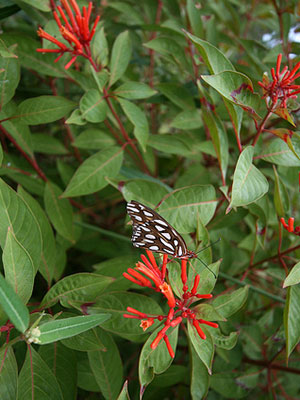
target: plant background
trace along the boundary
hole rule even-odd
[[[101,18],[91,44],[92,58],[100,68],[95,72],[89,60],[78,57],[69,69],[63,68],[71,58],[67,53],[55,64],[56,54],[39,54],[36,48],[54,48],[52,44],[39,40],[36,32],[39,26],[59,40],[60,34],[52,16],[50,3],[41,0],[29,1],[0,1],[2,34],[0,38],[1,105],[0,120],[1,157],[0,208],[0,240],[5,281],[1,281],[1,360],[0,393],[1,399],[46,399],[116,399],[127,379],[131,398],[138,398],[142,386],[144,398],[201,399],[248,398],[295,399],[300,397],[298,379],[300,371],[298,342],[300,338],[299,237],[285,230],[279,219],[294,217],[299,226],[299,183],[300,145],[297,130],[299,107],[296,99],[290,99],[283,112],[269,115],[259,82],[265,72],[276,66],[278,54],[283,54],[282,64],[292,69],[299,60],[299,4],[295,1],[181,1],[177,0],[109,1],[94,2],[91,21],[100,13]],[[210,376],[202,357],[196,352],[186,330],[179,331],[176,355],[173,364],[162,343],[152,358],[147,356],[149,334],[140,330],[139,321],[123,319],[122,315],[128,305],[150,313],[159,313],[166,307],[159,295],[140,288],[123,278],[122,273],[138,261],[140,251],[133,248],[130,239],[132,229],[126,214],[126,202],[135,199],[153,208],[160,204],[158,211],[183,235],[190,249],[200,248],[220,237],[222,241],[200,255],[207,265],[222,258],[217,283],[197,260],[192,262],[204,281],[201,290],[213,293],[211,320],[219,320],[221,335],[207,355],[213,369]],[[48,327],[43,345],[27,345],[23,335],[43,310],[47,313],[42,318],[43,324],[59,313],[69,337],[57,336],[58,325]],[[180,274],[179,264],[174,261],[169,268],[171,283],[176,287]],[[91,314],[81,334],[77,329],[74,318],[82,314]],[[119,398],[128,397],[126,385]],[[88,6],[88,2],[78,0],[79,7]],[[7,283],[18,293],[15,297]]]

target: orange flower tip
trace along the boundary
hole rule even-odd
[[[140,326],[143,330],[144,331],[146,331],[149,327],[153,325],[154,321],[154,319],[153,318],[149,318],[145,320],[142,320]]]

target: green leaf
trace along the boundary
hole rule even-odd
[[[29,37],[22,33],[9,32],[2,35],[1,36],[7,47],[17,44],[17,46],[15,50],[19,61],[22,66],[28,69],[36,71],[42,75],[50,76],[55,77],[61,77],[66,78],[67,76],[65,71],[63,67],[63,61],[56,63],[53,62],[57,56],[56,54],[48,54],[50,53],[43,54],[36,51],[37,48],[41,47],[40,42]]]
[[[21,1],[28,4],[32,7],[34,7],[41,11],[46,12],[50,12],[51,10],[50,4],[49,4],[43,0],[23,0]]]
[[[274,165],[273,166],[274,175],[275,179],[274,198],[274,203],[277,215],[282,218],[288,211],[290,206],[289,202],[289,198],[286,187],[285,186],[281,180]]]
[[[76,353],[62,345],[61,342],[54,342],[56,343],[40,346],[38,354],[39,354],[53,372],[63,393],[64,400],[75,400],[77,393],[77,370],[78,364],[77,360]]]
[[[32,145],[34,152],[43,153],[45,154],[64,155],[68,154],[68,151],[66,147],[56,138],[47,134],[36,134],[32,135]]]
[[[259,95],[253,93],[253,86],[251,80],[245,75],[238,72],[232,71],[224,71],[214,75],[202,75],[201,78],[208,84],[212,87],[226,99],[236,105],[239,106],[246,111],[250,113],[250,116],[255,117],[256,119],[260,118],[259,115],[259,107],[261,103],[261,99]]]
[[[117,291],[100,295],[93,305],[88,307],[90,313],[103,313],[107,312],[112,316],[111,319],[106,322],[102,325],[102,328],[120,336],[130,339],[134,338],[138,335],[141,336],[146,334],[141,328],[139,320],[122,317],[124,313],[128,313],[127,306],[132,307],[144,313],[160,315],[162,311],[160,307],[152,298],[139,294],[129,292]],[[155,329],[158,323],[155,323],[149,330]]]
[[[57,96],[38,96],[40,97],[30,98],[21,102],[18,108],[18,113],[16,116],[20,122],[30,125],[36,125],[43,124],[55,121],[67,115],[71,111],[75,108],[75,103],[63,97]]]
[[[85,119],[86,121],[94,123],[98,123],[103,121],[106,117],[108,109],[108,107],[104,97],[100,94],[98,90],[94,89],[89,89],[83,96],[80,101],[80,105],[81,117]]]
[[[195,129],[199,128],[203,126],[201,115],[198,109],[194,109],[196,110],[185,110],[181,112],[175,117],[171,123],[171,127],[173,127],[179,129],[188,130]]]
[[[153,380],[155,374],[161,374],[168,369],[171,364],[173,360],[169,354],[164,340],[161,340],[156,349],[151,349],[150,345],[156,337],[158,332],[164,327],[160,326],[154,331],[145,343],[140,354],[139,365],[139,376],[140,384],[143,389]],[[172,330],[172,328],[167,331],[167,335],[169,339],[170,344],[175,354],[176,352],[177,343],[178,337],[178,326]]]
[[[30,298],[33,290],[35,271],[31,260],[26,251],[16,238],[11,228],[9,226],[2,257],[6,281],[12,286],[25,305]]]
[[[196,317],[199,318],[204,319],[208,321],[226,321],[226,318],[221,315],[213,305],[203,303],[205,304],[199,304],[192,308],[194,309],[192,310],[196,313]]]
[[[227,318],[231,316],[241,309],[245,305],[248,296],[249,286],[244,287],[239,289],[231,293],[218,296],[212,303],[215,308],[223,317]]]
[[[217,202],[214,188],[210,185],[194,185],[178,189],[170,193],[162,203],[159,208],[159,213],[177,230],[181,233],[187,233],[194,232],[197,228],[197,218],[201,219],[203,225],[206,225],[210,221],[214,214]]]
[[[73,197],[97,192],[109,184],[106,178],[113,178],[118,174],[122,164],[123,158],[123,149],[117,146],[113,146],[98,152],[85,160],[76,171],[62,196],[63,197]]]
[[[127,81],[120,86],[116,89],[114,90],[114,94],[120,97],[127,99],[142,99],[150,97],[157,93],[157,91],[152,89],[151,87],[144,83],[139,82]]]
[[[111,135],[99,129],[88,129],[83,132],[77,137],[76,138],[72,144],[75,147],[79,148],[97,150],[112,146],[115,144],[115,140],[111,136]]]
[[[39,269],[40,272],[49,285],[50,286],[55,270],[56,260],[53,256],[56,252],[56,248],[54,234],[48,219],[44,211],[36,200],[25,191],[22,187],[18,187],[18,193],[31,211],[37,223],[40,234],[42,245],[41,259]]]
[[[79,334],[95,327],[101,324],[109,318],[109,314],[99,314],[95,315],[84,315],[62,319],[58,319],[53,321],[47,322],[38,326],[35,330],[38,329],[39,333],[34,335],[38,338],[38,343],[42,345],[58,341],[59,340],[68,338]]]
[[[109,86],[111,86],[118,80],[122,77],[126,70],[129,63],[131,57],[132,47],[130,36],[128,31],[125,31],[118,35],[113,45],[110,63],[110,70],[111,74],[110,77]]]
[[[121,189],[123,195],[126,201],[129,202],[132,200],[138,201],[150,207],[151,208],[155,208],[162,198],[168,193],[167,189],[163,186],[155,182],[152,182],[141,179],[136,179],[126,182],[125,185]]]
[[[122,363],[118,349],[118,348],[110,334],[102,330],[99,330],[99,335],[101,340],[105,346],[106,351],[89,351],[88,356],[91,369],[105,399],[116,399],[122,386],[123,378],[123,370]]]
[[[17,400],[31,400],[35,398],[37,399],[50,400],[64,400],[62,393],[56,378],[53,373],[37,352],[36,352],[32,346],[27,351],[26,358],[19,375],[18,384],[18,395]]]
[[[101,64],[102,68],[103,67],[107,66],[109,53],[108,45],[106,37],[103,26],[101,29],[97,30],[92,40],[91,45],[91,49],[93,57],[93,58],[96,62],[96,64]]]
[[[203,58],[204,62],[212,74],[216,74],[225,70],[231,71],[235,70],[231,62],[224,55],[221,51],[208,42],[200,39],[186,31],[183,32],[189,37],[195,45],[198,50]]]
[[[204,13],[201,7],[198,7],[196,3],[192,0],[187,0],[186,10],[189,18],[192,30],[197,36],[204,37],[205,35],[203,27],[202,17],[204,17]]]
[[[237,332],[231,332],[229,336],[226,336],[222,334],[219,328],[211,328],[210,331],[214,344],[219,348],[221,348],[227,350],[231,350],[236,344],[238,339],[238,335]]]
[[[176,83],[163,83],[156,85],[156,88],[164,95],[173,103],[184,110],[192,110],[196,107],[195,106],[194,100],[190,93],[181,85]]]
[[[286,357],[287,361],[293,350],[300,340],[300,289],[299,285],[292,285],[287,290],[287,294],[284,312],[284,325],[286,341]]]
[[[124,15],[125,21],[126,19],[126,24],[133,25],[140,25],[144,23],[144,21],[141,14],[137,8],[135,7],[120,1],[115,1],[113,2],[108,4],[108,6],[117,10]]]
[[[220,119],[210,111],[208,107],[203,106],[202,109],[203,120],[208,130],[211,137],[218,160],[220,167],[222,175],[222,180],[225,181],[228,164],[229,154],[228,141],[226,132],[222,123]]]
[[[0,57],[0,104],[1,108],[7,103],[11,100],[19,83],[20,77],[20,66],[19,62],[17,58],[6,58]]]
[[[128,390],[128,381],[126,380],[120,393],[117,399],[118,400],[130,400],[130,398]]]
[[[87,331],[72,337],[62,340],[63,345],[71,349],[87,352],[85,351],[96,351],[100,350],[105,351],[105,347],[100,338],[101,330],[98,326],[94,328]],[[95,314],[98,315],[100,314]]]
[[[175,40],[169,37],[164,37],[160,36],[160,37],[155,38],[144,44],[144,46],[155,51],[160,54],[169,62],[178,65],[180,69],[184,68],[189,69],[189,65],[183,46]]]
[[[189,347],[190,352],[189,352],[191,360],[191,382],[190,389],[192,400],[197,400],[205,398],[208,391],[209,385],[209,375],[207,369],[201,360],[194,348],[192,344]]]
[[[224,398],[232,399],[240,399],[246,397],[249,393],[249,389],[240,383],[238,384],[237,380],[241,374],[237,372],[223,372],[214,374],[211,378],[211,387]]]
[[[268,146],[261,153],[259,157],[260,158],[268,162],[287,167],[300,167],[300,161],[293,153],[288,146],[283,140],[279,139],[274,140],[270,141]]]
[[[149,128],[147,119],[144,112],[137,106],[133,103],[127,100],[121,99],[119,98],[118,100],[124,112],[128,118],[134,126],[134,132],[133,130],[134,135],[138,141],[144,151],[145,151],[148,138],[149,134]]]
[[[112,278],[103,276],[98,274],[86,273],[78,273],[66,277],[57,282],[47,293],[43,299],[41,305],[48,307],[60,301],[62,305],[67,307],[70,302],[78,300],[82,303],[94,301],[97,296],[114,280]]]
[[[48,216],[51,222],[59,234],[68,240],[74,243],[73,220],[73,213],[72,208],[68,200],[61,198],[62,190],[57,186],[53,183],[47,182],[45,188],[44,197],[45,209]]]
[[[293,266],[293,267],[284,281],[283,286],[283,288],[287,288],[286,287],[298,284],[300,281],[300,261]]]
[[[4,311],[9,319],[14,325],[16,329],[23,333],[25,332],[29,325],[29,312],[27,308],[13,289],[6,281],[2,275],[0,275],[0,303]]]
[[[195,351],[207,369],[208,372],[211,376],[212,372],[212,364],[214,352],[214,348],[212,339],[210,334],[208,330],[201,324],[201,328],[204,332],[206,336],[206,339],[201,339],[194,326],[188,321],[188,331],[189,337],[191,341]]]
[[[188,146],[184,141],[184,135],[180,134],[167,134],[159,135],[161,134],[149,135],[148,145],[158,150],[159,151],[172,154],[187,155],[191,154],[191,150]]]
[[[15,400],[17,397],[17,393],[18,367],[12,346],[7,348],[0,351],[0,363],[1,367],[0,382],[0,396],[1,400]]]
[[[3,250],[5,244],[8,228],[11,228],[18,242],[25,251],[28,257],[30,258],[35,271],[37,271],[41,260],[41,251],[42,245],[38,225],[31,211],[19,195],[2,180],[0,180],[0,243]]]
[[[269,187],[268,181],[265,177],[252,163],[252,161],[254,150],[253,146],[247,146],[240,155],[238,160],[234,174],[233,181],[232,195],[230,204],[228,207],[227,212],[229,212],[232,207],[243,206],[247,205],[254,202],[259,199],[268,191]]]
[[[72,124],[82,126],[82,125],[86,125],[87,122],[86,121],[83,117],[81,112],[80,109],[75,109],[71,114],[69,118],[67,118],[65,122],[68,124]]]
[[[5,121],[1,123],[3,127],[13,138],[22,149],[23,150],[32,158],[33,158],[33,151],[32,136],[30,130],[28,126],[22,123],[17,120],[12,119],[12,120]]]

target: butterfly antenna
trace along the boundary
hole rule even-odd
[[[201,250],[196,253],[197,254],[203,251],[217,243],[222,239],[220,238],[218,239],[214,242],[201,249]],[[216,275],[208,266],[205,262],[198,257],[196,258],[213,274],[216,280]]]
[[[215,244],[219,242],[221,239],[222,238],[219,238],[214,242],[199,250],[196,254],[197,254],[205,250],[210,247],[211,247]]]
[[[214,275],[215,279],[217,278],[216,275],[209,267],[204,261],[197,257],[197,258],[210,272]]]

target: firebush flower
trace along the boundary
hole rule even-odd
[[[55,49],[45,49],[41,48],[37,49],[38,52],[49,53],[57,53],[61,54],[55,60],[56,63],[66,52],[72,54],[71,60],[65,65],[65,69],[68,69],[75,61],[78,56],[82,56],[90,60],[91,60],[91,56],[90,43],[95,33],[96,27],[101,16],[97,16],[91,30],[89,27],[90,18],[92,9],[92,2],[90,2],[87,8],[83,7],[81,12],[77,3],[76,0],[61,0],[62,6],[57,6],[53,12],[53,16],[59,28],[61,34],[68,44],[63,43],[40,28],[37,32],[40,37],[53,43],[59,48]]]
[[[300,226],[298,226],[294,227],[294,219],[295,218],[291,217],[288,219],[288,223],[286,223],[284,218],[281,218],[280,220],[283,226],[288,232],[293,233],[298,236],[300,236]]]
[[[127,279],[142,287],[148,287],[158,292],[161,292],[166,299],[169,307],[169,311],[167,315],[152,315],[141,312],[131,307],[127,307],[128,314],[122,314],[126,318],[137,319],[141,320],[140,326],[144,331],[150,327],[156,320],[163,321],[163,328],[158,332],[156,337],[150,345],[152,349],[156,348],[163,338],[169,353],[173,359],[175,355],[168,338],[167,332],[170,328],[174,328],[181,323],[186,318],[193,326],[201,338],[205,340],[206,336],[200,325],[202,324],[217,328],[218,324],[198,318],[195,312],[190,307],[193,302],[199,299],[209,299],[213,296],[210,294],[198,294],[197,291],[200,279],[198,274],[195,276],[192,289],[189,291],[187,284],[187,259],[181,259],[181,279],[183,286],[183,293],[181,299],[176,299],[170,284],[165,281],[167,268],[168,258],[166,254],[163,257],[163,262],[161,268],[157,265],[153,252],[147,250],[148,259],[145,255],[141,255],[142,262],[138,262],[135,269],[130,268],[122,275]]]
[[[269,81],[268,75],[264,75],[263,82],[257,82],[263,89],[263,98],[270,97],[272,104],[272,108],[275,109],[277,105],[280,108],[286,108],[288,98],[296,98],[297,93],[300,93],[300,85],[292,84],[300,75],[300,62],[298,62],[292,70],[293,71],[289,71],[287,66],[284,67],[280,73],[281,62],[282,58],[282,53],[277,56],[276,71],[272,67],[271,70],[272,81]]]

